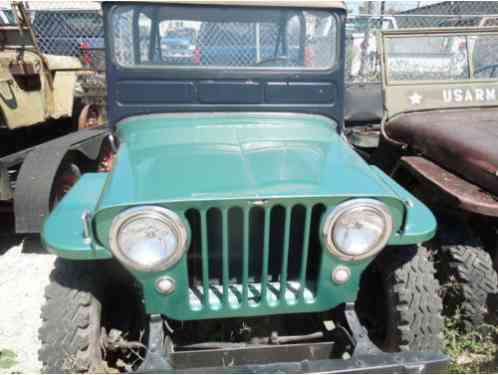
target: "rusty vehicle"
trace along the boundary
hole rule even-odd
[[[431,372],[443,370],[448,359],[442,352],[442,306],[434,268],[421,243],[430,239],[436,230],[435,218],[427,207],[377,168],[366,163],[344,139],[345,4],[331,1],[180,1],[104,2],[108,120],[118,148],[110,172],[85,173],[46,219],[41,237],[47,249],[58,256],[43,305],[39,357],[45,372],[109,370],[202,372]],[[212,31],[210,40],[196,38],[197,59],[171,59],[164,52],[160,30],[186,27]]]
[[[450,315],[458,308],[463,317],[463,328],[468,329],[496,319],[493,307],[497,288],[497,275],[498,159],[497,149],[498,139],[497,115],[498,111],[498,28],[442,28],[444,29],[388,31],[382,33],[383,87],[385,112],[381,127],[382,134],[379,147],[373,157],[379,165],[399,182],[429,205],[438,218],[438,233],[429,246],[435,255],[440,283],[452,284],[444,305]],[[435,49],[433,59],[425,59],[424,66],[404,65],[403,69],[397,64],[406,47],[415,40],[420,44],[440,45],[440,54],[448,56],[448,47],[457,42],[460,46],[458,53],[464,52],[464,65],[449,65],[443,73],[439,67],[439,57]],[[429,73],[434,66],[438,75]]]
[[[75,96],[78,74],[82,67],[80,61],[74,57],[41,54],[31,27],[30,19],[21,3],[14,7],[17,24],[0,25],[0,132],[1,136],[0,163],[0,209],[10,223],[14,219],[17,233],[38,233],[45,216],[76,181],[82,172],[97,168],[107,133],[107,129],[97,127],[98,115],[93,105],[85,105]]]

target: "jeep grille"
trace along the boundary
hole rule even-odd
[[[311,303],[315,300],[321,255],[319,232],[320,219],[326,207],[321,204],[307,206],[299,204],[291,206],[284,205],[196,209],[190,209],[185,213],[191,228],[191,244],[188,254],[188,273],[190,292],[190,306],[192,310],[199,310],[205,307],[212,309],[262,306],[291,305],[298,302]]]

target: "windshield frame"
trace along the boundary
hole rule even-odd
[[[495,78],[475,78],[474,71],[473,54],[468,45],[468,38],[474,36],[482,37],[489,36],[496,36],[498,43],[498,27],[454,27],[450,28],[440,28],[389,30],[381,31],[380,36],[382,82],[384,87],[389,86],[412,86],[433,84],[436,85],[461,84],[474,82],[485,83],[498,83],[498,76]],[[451,37],[462,36],[466,37],[467,65],[469,73],[468,78],[464,79],[443,79],[439,80],[429,79],[403,80],[389,79],[389,68],[388,59],[389,55],[387,50],[386,41],[389,39],[397,39],[423,37]]]
[[[194,70],[202,75],[207,71],[207,75],[213,75],[218,76],[229,71],[238,76],[252,76],[269,72],[274,72],[278,71],[284,74],[325,74],[333,72],[339,69],[342,56],[345,53],[343,43],[341,40],[342,33],[342,29],[344,22],[341,16],[341,10],[333,8],[304,8],[284,7],[244,6],[232,5],[228,6],[212,5],[184,4],[180,5],[166,4],[142,3],[128,3],[113,5],[108,13],[106,36],[106,49],[109,54],[111,63],[118,69],[132,72],[135,71],[174,71],[185,72]],[[334,58],[327,67],[306,67],[254,66],[234,66],[184,65],[139,64],[135,65],[121,64],[117,59],[115,51],[115,43],[113,18],[116,11],[125,8],[134,8],[138,10],[142,7],[151,5],[154,6],[192,8],[196,10],[191,12],[194,14],[200,12],[200,7],[213,8],[226,11],[227,8],[242,9],[252,8],[260,12],[271,11],[275,12],[281,10],[292,12],[323,12],[327,13],[332,17],[332,21],[335,25],[335,48],[333,52]],[[157,21],[157,26],[166,19],[162,18]]]

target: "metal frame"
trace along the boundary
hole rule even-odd
[[[386,38],[402,38],[408,35],[415,37],[420,36],[455,36],[464,34],[487,35],[494,35],[498,37],[498,27],[488,27],[484,28],[478,27],[463,27],[459,28],[436,28],[416,29],[410,28],[406,29],[390,30],[380,31],[380,50],[382,70],[382,79],[383,87],[390,86],[404,86],[417,85],[432,84],[436,85],[469,83],[469,80],[473,80],[482,83],[496,83],[496,80],[482,79],[474,79],[471,74],[469,79],[463,80],[406,80],[400,81],[387,79],[388,74],[387,53],[385,43]],[[469,64],[469,68],[473,65]]]
[[[344,28],[346,12],[341,8],[332,8],[331,13],[337,18],[338,30],[338,45],[337,64],[333,69],[322,71],[309,70],[249,69],[176,69],[152,68],[146,65],[129,69],[116,65],[113,59],[111,35],[113,30],[112,19],[113,9],[120,3],[112,2],[103,3],[107,48],[106,52],[109,126],[114,127],[116,123],[127,117],[152,113],[191,112],[226,112],[230,111],[257,112],[288,112],[291,107],[293,112],[325,115],[335,120],[342,130],[344,105],[343,92],[345,47]],[[222,85],[230,85],[232,96],[230,102],[224,97],[219,97]],[[148,93],[137,98],[132,100],[137,92]]]
[[[331,341],[303,344],[257,345],[218,349],[185,351],[176,353],[172,351],[173,343],[165,331],[163,319],[160,315],[150,315],[149,322],[148,351],[143,362],[136,372],[189,373],[309,373],[444,373],[450,358],[441,353],[427,352],[387,353],[382,351],[370,341],[365,328],[360,323],[353,303],[347,303],[345,307],[345,316],[349,330],[344,327],[339,328]],[[330,354],[340,352],[348,345],[354,347],[351,359],[330,359]],[[203,366],[202,363],[210,364],[219,363],[219,366]]]

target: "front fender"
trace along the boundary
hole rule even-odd
[[[431,211],[425,205],[377,167],[371,166],[374,171],[384,182],[399,198],[404,204],[405,210],[404,221],[400,231],[393,236],[389,242],[390,245],[408,245],[422,243],[428,241],[434,237],[437,229],[437,222],[435,217]]]
[[[48,217],[43,225],[42,236],[42,242],[48,251],[60,257],[65,258],[79,260],[86,260],[107,259],[112,258],[112,254],[106,249],[100,246],[93,241],[90,243],[85,242],[83,234],[84,233],[83,226],[82,213],[86,210],[91,212],[95,209],[107,177],[107,173],[90,173],[82,176],[71,190],[66,195]]]

